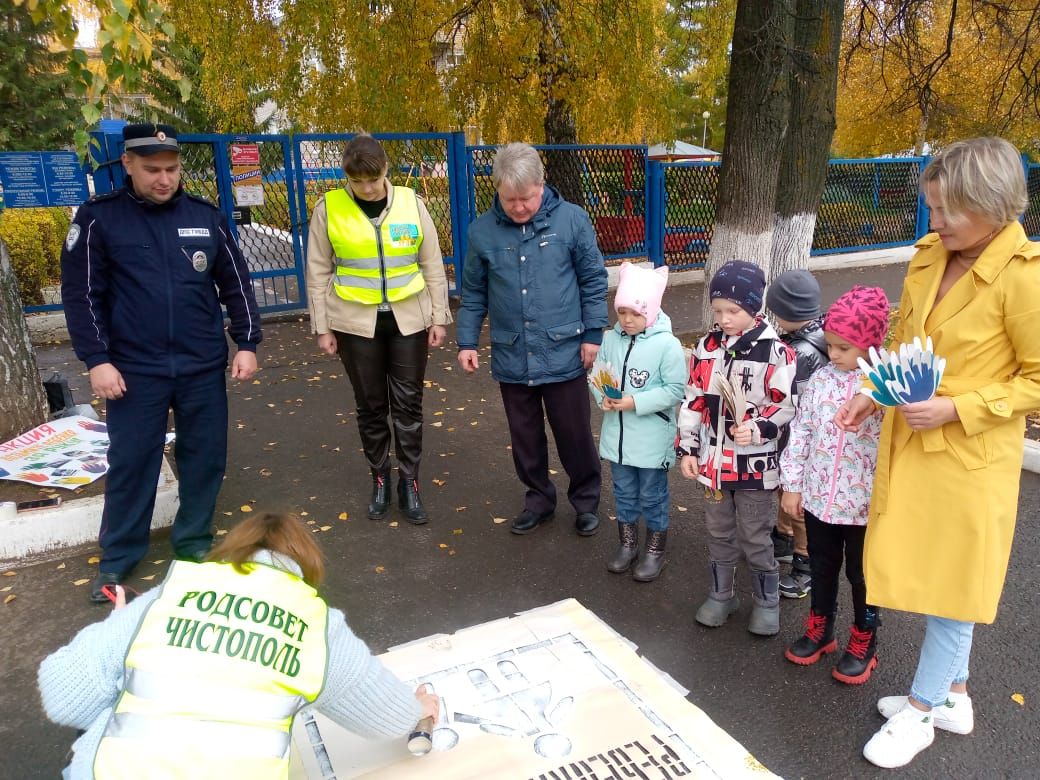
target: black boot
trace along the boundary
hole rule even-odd
[[[638,553],[638,529],[636,523],[626,523],[618,522],[620,544],[614,555],[607,565],[608,570],[614,573],[624,573],[630,568]]]
[[[665,551],[667,539],[667,530],[660,531],[648,531],[644,551],[632,574],[635,581],[648,582],[655,580],[659,575],[665,563]]]
[[[785,652],[785,657],[790,661],[799,665],[810,665],[816,663],[822,655],[833,652],[837,649],[837,643],[834,637],[834,626],[835,618],[834,614],[826,615],[819,615],[811,610],[806,621],[806,629],[804,635],[793,643]]]
[[[373,483],[372,492],[368,509],[368,518],[374,520],[381,520],[386,516],[390,503],[391,480],[389,466],[384,468],[371,470]]]
[[[832,671],[832,676],[838,681],[852,685],[864,684],[870,677],[878,662],[876,655],[876,626],[862,629],[854,624],[850,630],[850,638],[844,653]]]
[[[420,498],[417,479],[402,475],[398,484],[398,492],[399,506],[407,521],[413,524],[419,525],[427,523],[429,518]]]

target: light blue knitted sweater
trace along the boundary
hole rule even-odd
[[[71,642],[44,659],[38,671],[38,682],[44,708],[49,718],[56,723],[86,731],[73,745],[74,757],[64,776],[76,780],[93,779],[93,759],[123,684],[125,655],[145,611],[157,596],[159,589],[155,588],[141,595],[121,610],[113,611],[105,620],[83,628]],[[396,737],[408,734],[421,716],[421,709],[412,691],[372,656],[366,645],[350,630],[342,611],[330,608],[327,628],[328,662],[324,687],[312,707],[346,729],[366,737]],[[253,557],[257,562],[278,566],[299,576],[301,572],[293,561],[264,552]]]

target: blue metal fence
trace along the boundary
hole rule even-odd
[[[353,134],[247,135],[181,135],[184,187],[213,200],[226,212],[249,263],[261,309],[267,312],[306,307],[304,272],[310,211],[323,192],[346,185],[341,166],[342,147]],[[678,270],[703,267],[711,247],[720,167],[718,162],[661,162],[647,159],[647,147],[636,145],[537,145],[546,168],[547,181],[588,211],[607,263],[640,257]],[[839,159],[830,161],[817,218],[812,251],[814,255],[882,248],[912,243],[928,231],[928,212],[919,193],[920,177],[928,157],[886,159]],[[453,294],[463,271],[468,224],[493,203],[491,168],[496,146],[465,146],[463,133],[376,133],[388,153],[392,182],[412,187],[422,194],[435,223]],[[230,152],[234,144],[254,144],[259,148],[263,205],[236,207]],[[96,135],[94,182],[97,193],[123,185],[121,136],[117,127]],[[1030,201],[1023,220],[1029,236],[1040,237],[1040,165],[1023,161]],[[61,308],[58,302],[30,308],[34,311]]]

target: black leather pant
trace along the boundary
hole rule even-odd
[[[337,332],[338,351],[353,388],[357,409],[358,426],[366,459],[372,469],[388,469],[390,464],[391,420],[399,469],[402,477],[417,478],[422,448],[422,415],[423,383],[428,354],[427,334],[425,330],[406,336],[400,333],[392,312],[378,312],[374,336],[370,338]]]

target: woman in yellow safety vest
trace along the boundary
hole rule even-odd
[[[347,625],[342,611],[330,609],[316,591],[325,571],[322,556],[309,530],[291,515],[262,513],[239,524],[210,554],[207,563],[174,562],[163,583],[127,605],[120,597],[116,610],[104,621],[84,628],[71,643],[48,656],[40,666],[38,678],[44,708],[52,721],[85,730],[73,747],[73,760],[65,772],[66,778],[135,778],[148,777],[274,780],[288,778],[293,719],[307,705],[345,728],[365,736],[405,736],[423,716],[436,716],[440,702],[421,688],[414,693],[375,659]]]
[[[358,135],[347,144],[342,160],[348,186],[329,191],[317,202],[311,214],[307,255],[307,286],[312,328],[321,350],[330,355],[339,354],[354,391],[360,435],[372,478],[372,492],[368,510],[369,519],[384,519],[390,504],[391,438],[395,445],[399,473],[398,496],[401,511],[409,522],[421,525],[429,520],[418,491],[418,473],[422,448],[422,400],[428,348],[442,346],[451,317],[448,305],[448,286],[435,225],[423,201],[409,187],[393,186],[387,177],[388,159],[380,143],[369,135]]]

